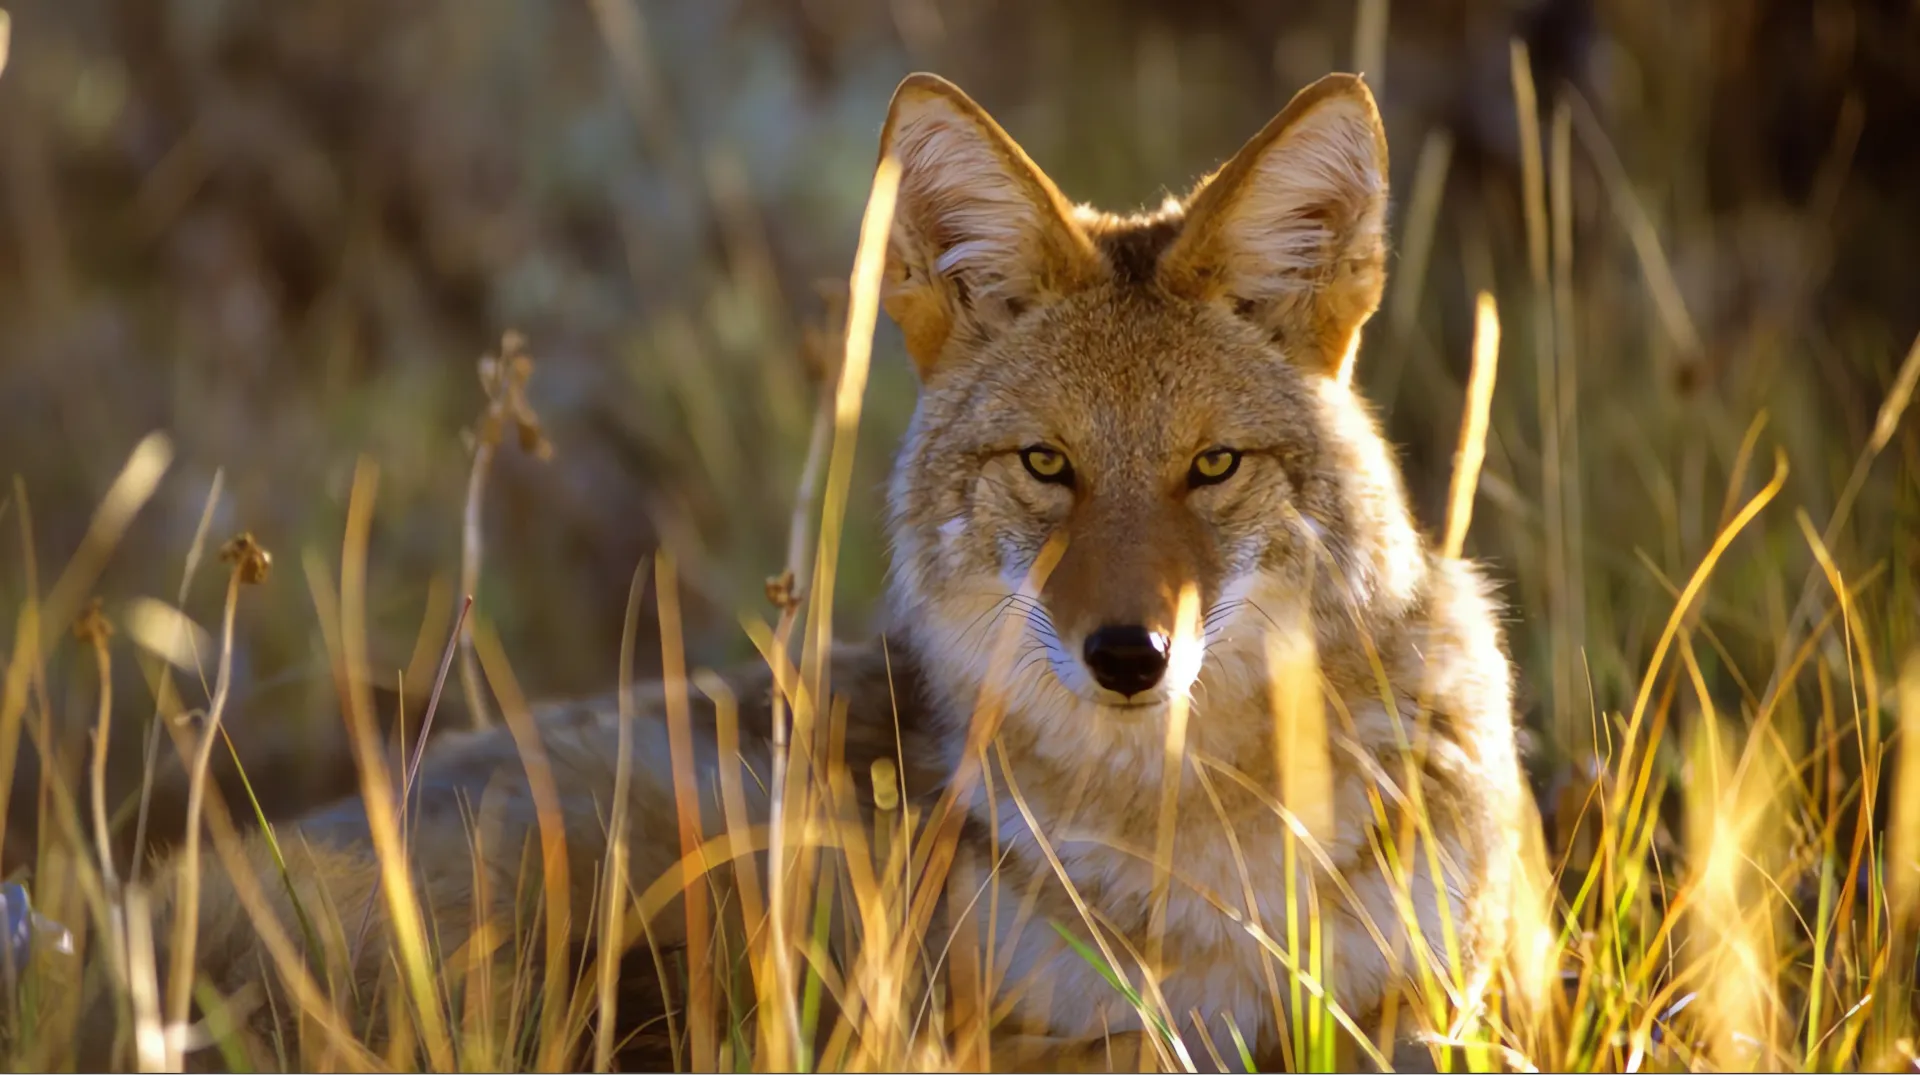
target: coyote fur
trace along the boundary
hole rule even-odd
[[[955,819],[952,866],[974,892],[941,903],[928,939],[991,942],[990,963],[971,977],[986,993],[993,1067],[1131,1067],[1162,1055],[1170,1032],[1202,1068],[1243,1041],[1260,1063],[1287,1063],[1295,969],[1360,1033],[1392,1023],[1405,1049],[1421,972],[1468,996],[1501,958],[1518,831],[1510,666],[1488,582],[1470,563],[1439,554],[1413,522],[1396,463],[1352,380],[1361,329],[1381,300],[1386,262],[1388,147],[1372,94],[1359,76],[1329,75],[1301,92],[1224,166],[1157,210],[1120,216],[1074,205],[981,108],[949,82],[926,74],[906,78],[893,97],[880,147],[900,168],[882,295],[921,379],[917,408],[890,479],[889,629],[880,641],[834,649],[818,727],[839,732],[856,813],[874,814],[869,763],[897,758],[906,799],[925,815],[947,797]],[[599,926],[619,757],[612,699],[532,709],[531,720],[436,741],[413,788],[408,851],[437,966],[471,965],[480,915],[512,927],[531,878],[576,948]],[[626,872],[636,898],[683,859],[673,758],[690,761],[703,838],[726,833],[725,807],[767,821],[776,678],[760,665],[693,692],[688,744],[678,746],[661,693],[641,703],[631,733]],[[281,927],[337,920],[360,993],[340,1007],[374,1039],[392,1002],[366,988],[401,982],[367,806],[356,798],[280,828],[284,881],[258,837],[242,851]],[[196,963],[225,994],[281,975],[223,862],[205,856]],[[687,905],[677,899],[652,915],[632,955],[687,948]],[[256,1038],[291,1029],[301,1009],[274,988],[243,1026]],[[1113,962],[1102,972],[1062,931]]]

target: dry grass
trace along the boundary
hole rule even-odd
[[[544,962],[501,969],[482,959],[499,941],[445,942],[413,891],[405,810],[414,769],[391,758],[371,702],[392,590],[429,591],[382,568],[372,463],[355,468],[336,521],[302,518],[296,533],[312,609],[291,618],[239,549],[217,605],[191,589],[220,489],[207,502],[175,604],[111,604],[135,649],[90,616],[101,581],[141,507],[162,488],[173,445],[153,435],[126,458],[52,585],[42,585],[30,490],[17,477],[0,513],[21,537],[0,712],[0,811],[28,841],[18,867],[41,913],[73,930],[74,953],[40,947],[0,1017],[4,1061],[20,1067],[68,1065],[84,995],[115,1001],[124,1063],[176,1068],[191,1051],[242,1064],[232,1019],[254,1007],[298,1013],[306,1038],[249,1064],[281,1067],[485,1069],[616,1063],[643,1017],[624,1014],[617,955],[657,968],[676,996],[661,1024],[676,1064],[706,1070],[952,1069],[985,1064],[998,986],[991,941],[928,938],[937,903],[974,904],[984,869],[958,858],[955,792],[929,807],[887,795],[898,778],[875,773],[876,813],[858,814],[822,675],[848,596],[872,595],[871,480],[884,453],[855,454],[861,420],[901,412],[901,381],[870,361],[891,173],[883,167],[868,202],[844,323],[815,408],[756,405],[708,368],[743,290],[793,322],[737,213],[735,273],[704,299],[710,324],[664,317],[642,384],[674,404],[662,451],[739,520],[788,543],[711,544],[695,513],[657,510],[667,555],[634,568],[619,632],[597,642],[620,681],[619,745],[642,723],[667,723],[681,804],[680,863],[659,882],[621,885],[634,822],[612,816],[607,864],[595,874],[594,966],[573,967],[554,785],[501,636],[550,581],[502,548],[480,566],[481,504],[504,422],[530,423],[538,388],[496,366],[465,487],[446,469],[445,534],[459,540],[461,593],[488,599],[453,618],[432,700],[457,662],[472,721],[496,714],[524,751],[542,840],[526,862],[521,952]],[[1524,49],[1511,53],[1519,124],[1510,219],[1488,213],[1448,184],[1453,136],[1437,128],[1422,148],[1399,236],[1400,276],[1359,378],[1380,367],[1390,419],[1441,431],[1446,546],[1493,561],[1519,614],[1509,632],[1526,681],[1538,807],[1514,901],[1520,949],[1492,972],[1423,955],[1397,1004],[1431,1027],[1437,1064],[1488,1070],[1890,1069],[1920,1061],[1914,980],[1920,937],[1920,581],[1915,578],[1920,444],[1909,411],[1920,351],[1850,323],[1815,332],[1763,317],[1728,332],[1684,288],[1704,223],[1686,218],[1688,192],[1655,180],[1698,149],[1600,121],[1577,95],[1534,85]],[[268,825],[212,784],[239,658],[255,633],[307,649],[332,681],[379,856],[378,917],[396,929],[380,1040],[355,1029],[335,952],[365,938],[366,911],[304,908],[284,926],[270,901],[290,880],[258,880],[238,852],[240,830]],[[187,857],[205,843],[255,922],[284,992],[269,1002],[220,998],[188,964],[162,969],[154,955],[194,956],[192,932],[155,942],[147,913],[162,903],[195,904],[197,874],[168,897],[100,840],[147,795],[163,730],[180,749],[158,767],[187,777]],[[722,745],[737,739],[736,705],[697,660],[719,652],[688,606],[747,609],[783,555],[776,626],[750,615],[744,636],[778,676],[776,768],[766,779],[721,770],[727,829],[707,837],[694,821],[687,729],[693,692],[715,701]],[[1331,1001],[1339,970],[1310,894],[1275,928],[1244,919],[1249,947],[1262,950],[1288,1064],[1317,1068],[1377,1059],[1379,1040]],[[1183,1041],[1155,982],[1129,983],[1126,947],[1077,896],[1080,923],[1060,929],[1119,986],[1151,1035],[1115,1065],[1242,1067],[1249,1047]],[[682,147],[637,10],[611,1],[592,8],[651,146]],[[157,723],[128,733],[145,744],[144,783],[114,791],[104,752],[128,671],[140,673]],[[1295,762],[1325,751],[1298,655],[1274,656],[1274,713]],[[1288,859],[1314,862],[1315,772],[1295,767],[1271,802],[1302,838]],[[1375,801],[1402,883],[1426,825],[1417,793]],[[1391,92],[1388,4],[1357,8],[1357,45]],[[999,704],[989,695],[976,717],[962,785],[986,783]],[[692,951],[661,951],[644,928],[684,896]],[[630,682],[658,654],[665,715],[636,714]],[[771,822],[747,821],[744,792],[765,779],[773,790]],[[802,460],[773,495],[753,481],[765,460]],[[754,360],[739,369],[797,391],[805,376]],[[1720,354],[1737,358],[1710,393],[1685,387]],[[677,161],[725,201],[726,166]],[[1872,387],[1869,424],[1828,405]],[[1479,293],[1470,352],[1451,326]],[[1217,762],[1194,763],[1207,786],[1242,782]],[[323,527],[346,537],[336,565],[318,552]],[[648,630],[640,598],[650,572],[660,617]],[[1182,888],[1163,831],[1163,890]],[[1692,117],[1706,108],[1675,94],[1657,99]],[[433,473],[402,460],[403,487]],[[773,431],[759,459],[746,432]],[[96,740],[72,752],[69,728]]]

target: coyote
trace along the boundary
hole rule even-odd
[[[1118,216],[1073,205],[981,108],[948,81],[919,73],[897,88],[880,147],[901,169],[882,295],[921,379],[918,405],[890,480],[889,631],[881,642],[835,649],[827,678],[844,707],[844,759],[871,814],[868,762],[898,759],[905,797],[926,806],[948,793],[960,819],[953,866],[986,882],[979,898],[943,907],[939,925],[992,942],[992,1065],[1072,1068],[1146,1063],[1156,1026],[1108,980],[1126,980],[1203,1066],[1243,1041],[1262,1064],[1286,1061],[1290,967],[1318,975],[1347,1031],[1412,1030],[1408,1000],[1422,969],[1464,997],[1482,986],[1502,952],[1520,819],[1510,667],[1488,583],[1471,564],[1437,554],[1413,522],[1396,463],[1351,379],[1361,330],[1381,299],[1386,262],[1387,144],[1372,94],[1359,76],[1331,75],[1303,90],[1223,167],[1153,212]],[[473,938],[477,910],[506,920],[546,858],[546,896],[578,944],[595,924],[619,754],[610,699],[534,709],[534,723],[446,737],[426,754],[409,825],[414,888],[444,958]],[[244,849],[283,927],[305,911],[337,913],[360,984],[393,976],[392,946],[366,807],[356,798],[281,828],[284,882],[259,838]],[[738,702],[737,714],[694,696],[691,757],[704,836],[725,832],[723,774],[746,775],[732,808],[766,821],[775,678],[763,666],[703,695]],[[673,869],[683,853],[664,696],[638,708],[627,797],[632,896]],[[228,993],[274,969],[231,879],[206,857],[197,963]],[[686,946],[686,911],[675,901],[645,927],[655,947]],[[285,1003],[253,1012],[256,1033],[292,1023]],[[1110,949],[1102,972],[1059,931]]]

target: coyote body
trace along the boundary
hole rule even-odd
[[[915,75],[896,92],[881,148],[902,166],[883,294],[923,380],[920,400],[889,488],[894,560],[887,644],[838,649],[830,679],[845,702],[848,775],[901,750],[907,796],[928,805],[974,767],[953,803],[965,817],[954,868],[988,887],[943,917],[985,944],[1004,1046],[1047,1046],[1041,1067],[1104,1062],[1103,1038],[1144,1031],[1147,1021],[1050,923],[1099,948],[1207,1066],[1203,1042],[1231,1061],[1237,1035],[1268,1063],[1283,1060],[1290,966],[1329,988],[1341,1014],[1363,1029],[1426,968],[1465,995],[1498,956],[1518,833],[1510,671],[1487,584],[1469,564],[1436,554],[1414,527],[1392,455],[1351,383],[1360,328],[1379,302],[1384,276],[1387,145],[1371,96],[1359,78],[1333,75],[1304,91],[1226,166],[1157,212],[1118,218],[1071,206],[1000,128],[953,86]],[[429,753],[408,823],[415,881],[445,949],[468,938],[474,910],[508,910],[545,816],[563,832],[572,936],[593,926],[618,763],[615,710],[605,701],[537,710],[534,725],[447,738]],[[370,981],[392,964],[365,812],[356,800],[281,830],[293,892],[354,930],[364,909],[375,911],[354,975]],[[632,729],[629,879],[637,896],[681,858],[668,727],[647,706]],[[724,832],[723,770],[770,775],[769,675],[731,680],[741,704],[737,737],[705,711],[690,726],[705,836]],[[238,894],[211,872],[201,907],[200,963],[241,981],[264,965]],[[686,933],[676,905],[646,927],[656,944]],[[749,780],[739,803],[764,822],[768,794]],[[544,795],[527,761],[531,747],[555,782]],[[264,883],[276,879],[257,840],[249,851]],[[292,926],[284,889],[264,894]]]

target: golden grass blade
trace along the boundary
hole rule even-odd
[[[676,578],[672,558],[664,551],[655,554],[655,583],[659,615],[671,774],[682,860],[690,862],[694,875],[703,876],[711,869],[692,862],[704,843],[701,824],[699,778],[695,775],[687,679]],[[686,961],[689,983],[686,1025],[693,1071],[710,1073],[716,1068],[717,1038],[713,1015],[712,963],[709,954],[711,937],[706,888],[689,888],[684,896],[687,943]]]
[[[1510,78],[1515,97],[1522,172],[1523,203],[1527,221],[1527,247],[1529,264],[1534,282],[1543,289],[1548,279],[1548,232],[1546,224],[1546,201],[1543,159],[1539,141],[1539,112],[1537,94],[1531,71],[1529,51],[1525,41],[1517,37],[1509,41]]]
[[[329,644],[354,758],[361,780],[362,799],[380,873],[379,887],[386,901],[389,934],[397,950],[401,974],[410,993],[430,1064],[439,1072],[454,1068],[453,1050],[430,959],[424,913],[417,896],[407,854],[400,837],[393,788],[382,747],[374,731],[366,674],[365,605],[365,558],[378,470],[364,458],[356,468],[349,504],[337,607],[321,590],[314,562],[309,561],[309,579],[317,606],[335,627]]]
[[[810,639],[802,667],[818,701],[820,678],[831,642],[833,585],[842,538],[860,417],[870,368],[873,334],[877,323],[888,238],[891,230],[900,182],[900,162],[890,154],[876,167],[851,276],[844,352],[834,402],[835,429],[822,506],[814,588],[809,603]]]
[[[1631,760],[1637,734],[1642,723],[1656,682],[1674,638],[1721,557],[1739,534],[1772,500],[1784,486],[1788,473],[1787,460],[1783,451],[1776,450],[1774,474],[1768,484],[1745,504],[1716,536],[1714,542],[1689,579],[1663,630],[1641,681],[1616,763],[1616,768],[1622,768]],[[1627,785],[1621,785],[1616,791],[1616,802],[1626,797]],[[1616,805],[1616,816],[1621,807]]]
[[[111,833],[106,805],[106,770],[111,733],[112,699],[111,657],[108,641],[113,629],[100,609],[97,598],[75,628],[76,637],[93,650],[99,689],[99,697],[93,739],[91,787],[91,806],[97,851],[106,894],[110,897],[118,895],[118,877],[113,864]]]
[[[541,857],[545,953],[539,997],[540,1013],[537,1067],[545,1072],[561,1068],[566,1045],[561,1037],[568,1005],[566,986],[572,910],[568,844],[561,800],[551,764],[529,709],[496,636],[484,625],[475,635],[475,649],[488,685],[501,707],[502,714],[527,778],[527,788],[534,806]]]
[[[747,838],[752,826],[742,774],[745,767],[740,748],[738,699],[720,676],[706,670],[695,674],[692,681],[714,705],[721,799],[726,833],[737,852],[750,850]],[[756,1019],[762,1046],[773,1037],[773,1024],[778,1010],[770,995],[777,990],[766,952],[766,938],[748,941],[748,960],[759,1003]],[[734,875],[740,883],[739,893],[743,922],[751,935],[764,927],[766,912],[758,865],[752,859],[742,856],[734,861]]]
[[[1893,906],[1892,916],[1909,950],[1915,933],[1920,931],[1920,650],[1910,651],[1901,668],[1896,685],[1897,718],[1900,746],[1888,823],[1887,850],[1887,894]]]
[[[1906,355],[1893,383],[1876,416],[1876,422],[1868,444],[1871,452],[1877,454],[1890,442],[1920,380],[1920,336],[1917,336]]]
[[[615,944],[624,938],[624,913],[629,892],[628,875],[633,723],[632,674],[638,612],[646,581],[643,562],[633,572],[623,623],[618,669],[615,785],[610,820],[605,886],[601,899],[603,925],[600,932],[596,989],[598,1005],[594,1066],[596,1071],[605,1072],[611,1069],[616,1023],[616,988],[619,969],[619,953]]]
[[[1164,943],[1180,792],[1186,764],[1187,729],[1192,703],[1190,695],[1192,684],[1199,672],[1201,652],[1200,602],[1197,589],[1191,582],[1183,585],[1177,599],[1172,657],[1193,657],[1189,671],[1169,671],[1168,682],[1170,692],[1164,747],[1159,808],[1154,855],[1147,956],[1151,979],[1162,979],[1165,973]],[[1143,1047],[1142,1068],[1149,1064],[1147,1048]]]
[[[1460,558],[1471,521],[1474,499],[1484,459],[1489,415],[1496,379],[1501,330],[1496,304],[1490,292],[1482,291],[1477,296],[1471,370],[1464,417],[1454,460],[1445,533],[1441,551],[1446,558]]]

